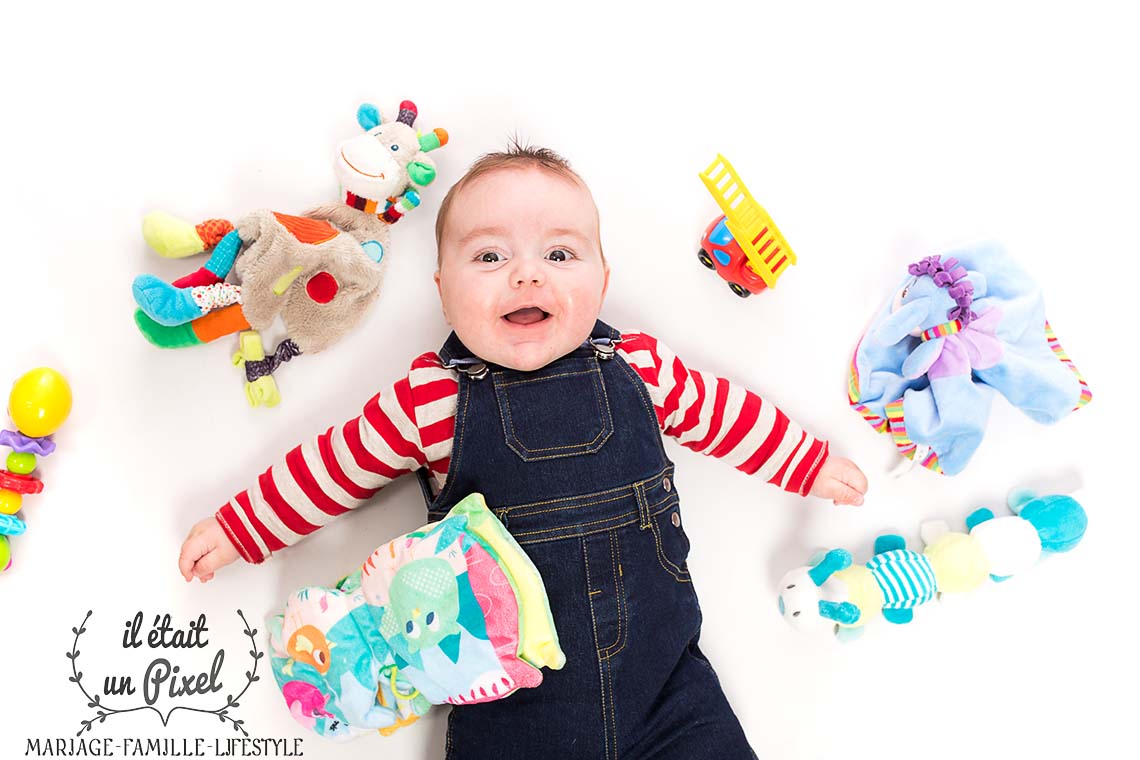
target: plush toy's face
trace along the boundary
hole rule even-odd
[[[378,126],[363,134],[342,142],[338,148],[336,167],[338,178],[343,188],[356,195],[371,199],[382,200],[400,194],[409,183],[409,178],[405,167],[419,151],[419,144],[414,130],[400,123],[391,123]],[[429,161],[425,155],[422,160]]]
[[[426,186],[436,179],[436,167],[426,153],[447,143],[446,130],[437,129],[421,137],[413,126],[416,114],[415,105],[406,100],[402,105],[398,120],[382,123],[380,112],[374,105],[363,104],[358,111],[357,118],[365,133],[344,141],[338,147],[335,165],[337,176],[343,189],[359,197],[377,201],[384,201],[399,196],[411,186]]]
[[[435,558],[414,561],[402,567],[393,578],[390,589],[390,611],[407,642],[409,651],[413,653],[436,646],[442,639],[459,632],[458,619],[459,607],[458,586],[451,566],[446,560]]]
[[[896,294],[892,304],[892,313],[898,313],[904,306],[921,303],[930,304],[929,308],[924,308],[919,311],[914,311],[914,316],[912,320],[915,324],[914,328],[910,330],[909,334],[916,337],[920,336],[925,328],[923,323],[940,313],[944,314],[953,304],[945,290],[935,285],[929,277],[916,277],[912,276]],[[919,307],[911,306],[912,311]]]
[[[779,587],[778,609],[786,621],[800,632],[818,634],[830,633],[834,628],[835,623],[820,616],[819,603],[821,599],[821,590],[808,574],[812,567],[801,567],[789,572],[781,579]]]

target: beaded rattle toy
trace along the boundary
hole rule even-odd
[[[22,534],[27,527],[17,515],[21,507],[23,495],[41,493],[44,484],[32,474],[37,466],[37,455],[43,457],[55,452],[55,444],[50,437],[66,420],[72,407],[72,394],[66,379],[58,372],[49,368],[37,368],[23,375],[14,383],[9,399],[9,415],[17,431],[0,430],[0,444],[12,449],[6,460],[7,469],[0,472],[0,573],[11,567],[11,554],[8,537]]]

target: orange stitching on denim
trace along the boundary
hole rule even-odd
[[[636,517],[610,526],[595,529],[588,531],[573,533],[566,535],[524,540],[518,540],[518,534],[514,534],[517,542],[521,545],[528,545],[553,541],[564,540],[571,538],[582,538],[609,530],[624,527],[628,525],[636,523]]]
[[[670,474],[674,468],[674,464],[670,463],[658,473],[637,483],[615,487],[592,493],[587,495],[589,497],[600,496],[619,491],[632,491],[632,487],[638,483],[650,488],[659,484],[662,478]],[[567,501],[572,501],[580,497],[572,496],[508,506],[507,509],[516,510],[528,507]]]
[[[621,359],[621,366],[634,382],[638,396],[656,428],[663,433],[662,424],[658,419],[648,395],[647,383],[629,364],[623,357],[615,353],[615,358]],[[665,450],[661,434],[657,438],[658,447],[664,461],[671,463]]]
[[[593,374],[599,370],[593,368],[586,369],[543,376],[543,377],[497,383],[498,387],[509,387],[514,385],[538,383],[552,378],[580,375]],[[494,373],[498,375],[502,373]]]
[[[575,504],[543,510],[539,510],[523,513],[524,514],[515,513],[514,516],[517,519],[534,515],[543,514],[570,509],[575,509],[599,505],[616,501],[627,498],[627,494],[622,494],[613,498],[579,504]],[[503,509],[505,513],[519,508],[515,507]]]
[[[457,472],[458,466],[463,450],[462,443],[465,433],[466,424],[465,424],[467,409],[469,405],[471,393],[469,387],[464,394],[458,372],[455,372],[457,384],[461,387],[458,392],[463,398],[463,406],[462,410],[457,409],[454,428],[453,455],[450,459],[444,485],[431,505],[440,504],[445,494],[449,494],[456,479],[454,476]]]
[[[514,533],[513,535],[517,538],[521,536],[526,536],[565,530],[570,530],[581,527],[603,523],[626,516],[627,515],[619,515],[597,520],[571,525],[532,531]],[[610,526],[614,528],[619,526]]]
[[[496,397],[499,401],[500,415],[503,426],[506,445],[525,461],[539,461],[560,457],[568,454],[551,454],[543,456],[533,456],[532,452],[554,451],[561,452],[572,450],[577,454],[594,453],[611,437],[614,430],[612,412],[609,407],[604,381],[599,366],[595,366],[591,369],[575,372],[562,373],[532,380],[522,380],[509,383],[500,383],[495,375],[493,379]],[[523,443],[515,431],[508,397],[504,389],[512,385],[540,382],[548,378],[578,375],[592,374],[594,385],[601,390],[600,396],[595,392],[595,401],[598,418],[602,423],[599,433],[591,441],[563,446],[556,446],[532,448]],[[514,444],[515,443],[525,451],[520,451]]]
[[[614,755],[615,760],[618,755],[617,743],[616,714],[614,695],[614,681],[612,667],[608,658],[607,658],[605,667],[609,676],[607,684],[609,691],[610,697],[609,701],[610,705],[610,733],[613,739]],[[607,757],[609,752],[609,742],[607,737]],[[604,718],[604,708],[603,710],[603,720]]]
[[[663,569],[673,577],[678,582],[691,582],[688,572],[676,565],[665,556],[661,541],[659,529],[655,519],[651,523],[651,527],[657,547],[659,563]],[[681,578],[676,574],[679,573],[687,577]],[[670,568],[676,569],[677,573],[673,572]],[[667,509],[661,511],[663,514]],[[666,563],[669,565],[667,568]]]
[[[628,631],[629,627],[628,614],[628,602],[625,595],[623,574],[619,572],[621,566],[620,539],[616,530],[610,529],[611,545],[611,559],[614,575],[615,591],[618,601],[618,640],[608,648],[605,656],[607,660],[615,656],[624,649],[628,641]],[[612,649],[620,642],[620,646],[616,650]]]
[[[596,651],[598,658],[600,695],[602,699],[602,709],[603,725],[605,725],[606,674],[604,670],[603,660],[597,649],[598,645],[598,638],[596,620],[592,600],[588,595],[587,601],[590,611]],[[587,591],[591,587],[588,553],[586,546],[587,541],[581,541],[587,585]],[[609,739],[607,734],[606,741],[606,758],[609,759]]]

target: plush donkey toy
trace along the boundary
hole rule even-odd
[[[318,206],[300,217],[258,209],[234,223],[216,218],[194,225],[159,211],[146,215],[142,230],[148,245],[164,258],[181,258],[213,249],[209,260],[197,271],[170,284],[152,275],[141,275],[133,281],[137,326],[149,341],[160,348],[178,348],[202,344],[241,331],[241,348],[234,361],[244,366],[249,403],[274,406],[281,399],[271,375],[278,365],[300,354],[319,352],[337,341],[360,320],[379,292],[387,262],[389,227],[421,202],[417,189],[436,180],[436,168],[428,153],[448,143],[447,131],[438,128],[421,136],[413,126],[418,112],[412,101],[403,101],[397,119],[383,124],[379,110],[371,104],[360,105],[356,119],[366,132],[339,144],[335,167],[342,191],[340,203]],[[266,358],[257,331],[268,328],[279,315],[289,336]],[[232,270],[236,282],[226,281]]]

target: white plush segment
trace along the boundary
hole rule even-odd
[[[1020,573],[1031,568],[1038,562],[1041,552],[1040,538],[1032,524],[1018,516],[1007,516],[990,520],[976,526],[970,533],[981,543],[984,552],[991,565],[991,574],[999,576],[1008,576]]]

